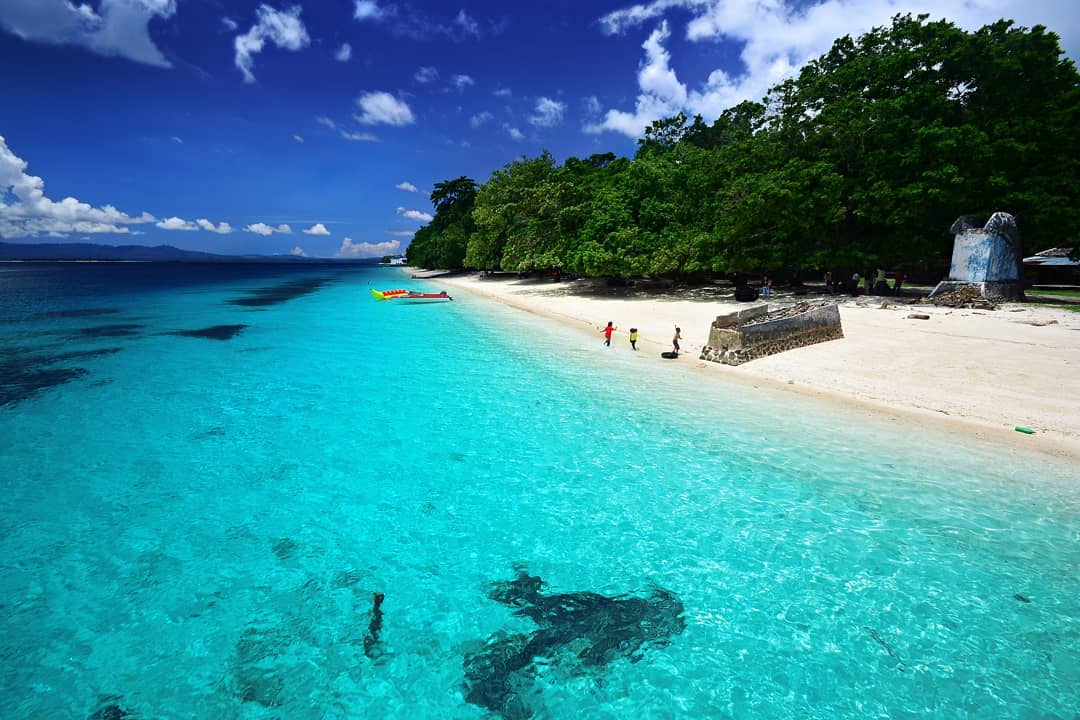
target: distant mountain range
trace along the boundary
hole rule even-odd
[[[40,261],[79,260],[114,261],[195,262],[220,262],[224,263],[261,262],[301,263],[322,262],[349,262],[289,255],[248,255],[236,256],[184,250],[169,245],[149,246],[131,245],[113,246],[87,243],[21,244],[0,242],[0,260],[36,260]],[[360,261],[375,263],[378,258]]]

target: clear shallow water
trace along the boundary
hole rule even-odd
[[[249,718],[492,717],[466,698],[464,660],[497,633],[532,633],[537,625],[487,596],[492,582],[512,579],[521,563],[552,592],[647,596],[655,586],[670,591],[682,602],[685,629],[593,668],[577,658],[581,643],[557,647],[512,677],[517,707],[547,718],[848,717],[1073,717],[1080,704],[1080,529],[1076,468],[885,422],[859,420],[805,400],[708,382],[694,387],[665,365],[467,296],[443,307],[372,302],[366,287],[409,285],[394,271],[363,269],[0,265],[0,344],[11,358],[119,348],[117,352],[56,360],[43,368],[81,367],[86,373],[0,409],[0,716],[16,718],[84,718],[113,702],[142,718]],[[333,281],[280,304],[251,307],[230,302],[305,277]],[[374,591],[386,594],[378,651],[365,654]],[[160,334],[234,324],[248,325],[229,341]]]

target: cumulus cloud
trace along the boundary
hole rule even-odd
[[[420,222],[430,222],[433,218],[433,216],[425,212],[413,209],[407,209],[403,207],[398,207],[395,212],[400,216]]]
[[[585,114],[591,116],[599,115],[602,111],[602,106],[598,98],[595,96],[589,96],[582,99],[582,108]]]
[[[350,237],[345,237],[337,253],[337,257],[352,258],[360,258],[379,257],[397,253],[400,248],[400,241],[395,240],[376,243],[360,242],[355,244]]]
[[[417,69],[413,77],[418,83],[425,84],[431,83],[438,79],[439,74],[436,68],[428,66],[424,66]]]
[[[471,76],[464,74],[457,74],[452,76],[451,81],[451,85],[455,87],[459,92],[464,91],[464,89],[475,84],[475,80]]]
[[[535,114],[529,117],[529,122],[536,127],[550,128],[561,124],[566,108],[566,104],[546,97],[540,97],[537,101],[535,108]]]
[[[322,125],[331,129],[336,129],[336,123],[331,119],[327,117],[323,116],[316,117],[317,122]]]
[[[411,183],[407,181],[403,181],[394,186],[397,189],[402,190],[408,192],[414,193],[418,193],[419,191],[417,187]]]
[[[352,56],[352,49],[350,43],[343,43],[338,49],[335,54],[335,59],[340,62],[348,62]]]
[[[508,98],[512,96],[512,91],[508,88],[499,88],[494,91],[493,95],[497,97]]]
[[[264,236],[269,236],[273,234],[292,234],[292,230],[290,226],[286,224],[281,224],[276,227],[271,226],[261,222],[250,224],[245,227],[245,231],[250,232]]]
[[[178,144],[184,144],[183,139],[177,136],[171,136],[171,140]]]
[[[524,139],[524,134],[518,129],[508,124],[504,124],[503,127],[512,139],[516,141],[520,141]]]
[[[303,144],[306,140],[301,136],[297,134],[293,134],[293,139],[297,142]]]
[[[17,156],[9,149],[4,138],[0,135],[0,237],[9,238],[43,235],[62,236],[72,233],[112,233],[127,234],[131,230],[126,226],[154,222],[155,218],[147,212],[134,216],[121,212],[111,205],[95,208],[70,196],[57,202],[45,196],[45,184],[42,178],[27,174],[28,163]]]
[[[0,3],[0,26],[26,40],[51,44],[68,44],[81,46],[101,55],[122,57],[136,62],[159,67],[172,67],[170,63],[151,38],[148,25],[154,18],[169,18],[176,13],[176,0],[101,0],[96,10],[89,2],[75,3],[65,0],[8,0]]]
[[[227,31],[231,32],[237,30],[239,26],[235,21],[228,17],[222,17],[221,22],[223,26]]]
[[[341,130],[340,135],[346,140],[358,142],[377,142],[378,138],[374,134],[365,132],[350,132],[352,131]]]
[[[690,88],[679,80],[664,45],[670,36],[666,19],[649,36],[638,74],[639,93],[633,112],[609,110],[602,120],[586,127],[587,132],[615,131],[637,138],[652,121],[683,111],[691,115],[699,113],[710,121],[726,109],[746,99],[761,100],[770,87],[795,74],[806,62],[826,52],[836,38],[846,35],[858,36],[876,26],[888,26],[896,12],[927,13],[933,18],[945,17],[965,29],[974,30],[1005,16],[1025,25],[1043,24],[1061,35],[1063,49],[1074,59],[1080,56],[1080,10],[1076,4],[1045,0],[905,0],[902,4],[895,0],[812,0],[808,3],[783,0],[655,0],[614,10],[599,19],[602,30],[609,34],[622,33],[662,17],[675,8],[690,13],[684,36],[691,42],[726,41],[740,47],[741,68],[735,71],[714,70],[700,87]]]
[[[303,248],[299,246],[294,246],[290,251],[290,255],[301,257],[306,257],[306,254]]]
[[[184,220],[178,217],[171,217],[155,223],[157,227],[165,230],[178,231],[193,231],[197,229],[196,223]]]
[[[374,0],[355,0],[354,7],[354,19],[359,21],[368,20],[378,20],[384,17],[385,13]]]
[[[469,121],[470,126],[475,129],[480,127],[494,119],[494,116],[489,111],[483,111],[472,116]]]
[[[417,231],[413,230],[403,229],[401,230],[388,230],[387,234],[397,237],[413,237]]]
[[[310,38],[300,16],[302,8],[297,5],[279,11],[265,4],[256,9],[257,21],[246,33],[235,38],[235,65],[243,73],[245,82],[252,83],[256,81],[252,71],[254,63],[253,56],[262,51],[266,43],[270,42],[278,48],[295,51],[307,46],[310,42]]]
[[[462,29],[465,34],[480,37],[480,27],[476,20],[467,15],[464,9],[461,9],[454,20],[455,24]]]
[[[356,102],[362,111],[355,119],[362,124],[370,125],[377,124],[388,124],[394,126],[402,126],[412,124],[414,120],[413,113],[407,104],[403,101],[386,92],[368,92],[357,98]]]
[[[219,234],[228,234],[233,232],[233,229],[228,222],[223,221],[216,225],[208,219],[201,218],[196,220],[197,225],[204,230]]]
[[[303,234],[322,236],[328,236],[332,233],[321,223],[316,223],[309,228],[303,230]]]

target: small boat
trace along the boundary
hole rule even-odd
[[[404,289],[383,290],[383,291],[373,289],[369,290],[375,299],[382,300],[386,300],[398,298],[408,295],[411,291]]]
[[[444,291],[437,293],[423,293],[410,291],[406,295],[398,296],[403,302],[410,303],[429,303],[448,302],[454,299],[450,296]]]

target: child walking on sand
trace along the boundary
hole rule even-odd
[[[681,328],[676,326],[674,335],[673,340],[673,348],[676,355],[680,352],[680,347],[679,342],[681,339]]]
[[[629,339],[632,349],[636,351],[636,344],[638,337],[638,328],[632,327],[629,331]]]
[[[612,334],[615,329],[612,321],[609,321],[603,331],[604,332],[605,340],[604,345],[610,348]]]

